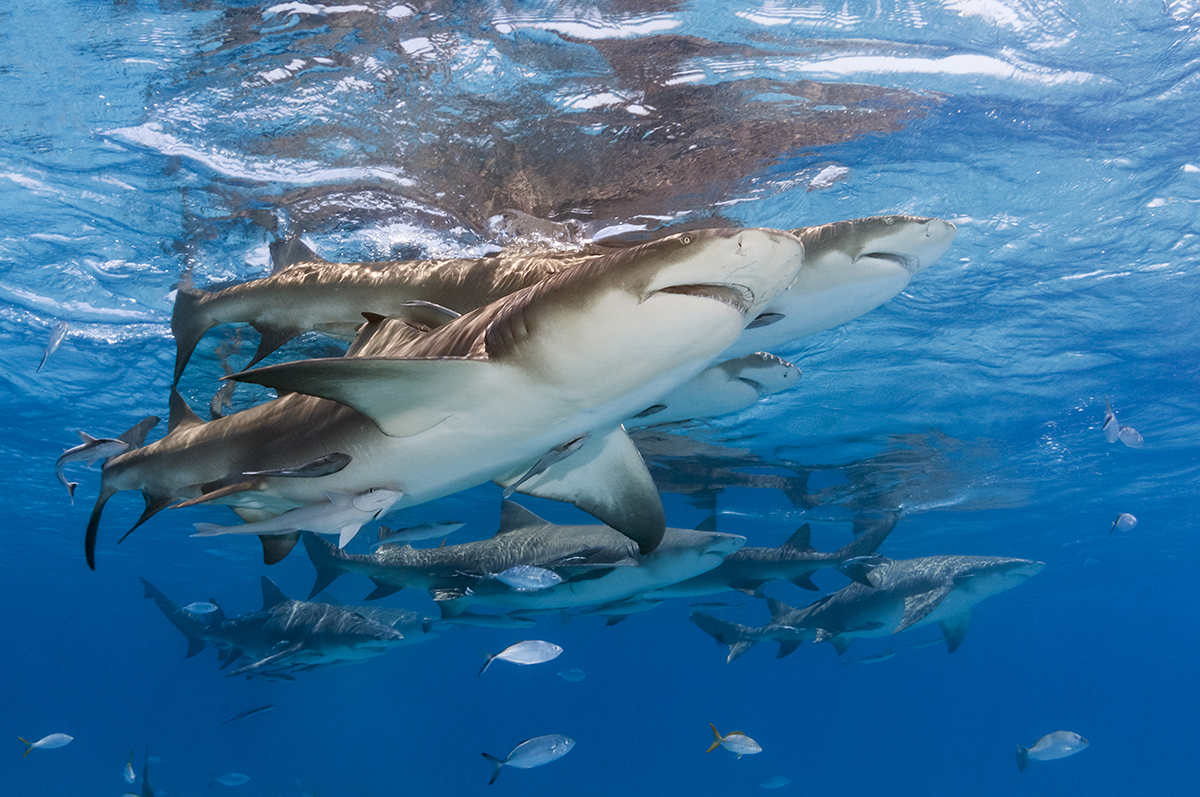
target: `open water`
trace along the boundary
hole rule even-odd
[[[132,748],[138,773],[147,748],[156,794],[275,796],[751,794],[764,781],[783,794],[1062,795],[1195,794],[1198,738],[1196,575],[1200,418],[1200,7],[1195,2],[955,0],[796,2],[363,2],[341,5],[163,0],[13,0],[0,8],[0,460],[3,464],[0,659],[1,793],[25,797],[141,793],[120,778]],[[251,538],[190,539],[193,521],[231,522],[228,510],[206,506],[162,513],[117,546],[142,504],[128,493],[108,506],[93,573],[84,564],[83,534],[100,475],[73,465],[74,506],[54,476],[54,461],[83,431],[113,437],[150,413],[165,416],[175,346],[169,328],[173,288],[264,276],[272,236],[294,230],[332,261],[480,255],[501,244],[548,243],[544,230],[503,236],[490,219],[509,208],[571,224],[575,238],[679,224],[796,227],[871,215],[909,213],[951,219],[960,231],[950,251],[896,299],[857,320],[776,351],[804,369],[799,385],[739,414],[675,429],[674,456],[649,453],[673,526],[692,527],[716,510],[719,529],[775,546],[806,521],[821,551],[844,544],[856,511],[898,509],[904,515],[880,552],[892,557],[983,553],[1045,561],[1041,574],[976,606],[966,642],[951,656],[931,628],[852,644],[845,656],[809,643],[780,661],[765,644],[734,662],[688,619],[689,601],[673,601],[609,627],[601,619],[544,617],[533,630],[465,629],[352,666],[301,673],[294,682],[224,677],[212,650],[185,659],[186,642],[142,592],[141,576],[182,604],[213,599],[231,615],[258,609],[264,573],[295,599],[307,595],[313,569],[300,551],[268,569]],[[489,485],[389,517],[390,525],[465,520],[461,540],[489,537],[498,522],[499,488]],[[229,328],[209,334],[180,387],[204,417],[226,349],[240,368],[257,336]],[[535,770],[506,769],[493,787],[481,751],[501,756],[523,739],[554,732],[577,740],[568,756]],[[1056,729],[1082,733],[1091,745],[1076,756],[1016,770],[1012,750]],[[524,637],[555,641],[566,653],[538,667],[497,664],[477,678],[482,656]],[[741,758],[707,748],[712,723],[756,738],[764,752]],[[1108,443],[1101,431],[1105,400],[1145,439],[1141,449]],[[724,615],[755,626],[768,617],[762,602],[732,591]],[[56,732],[75,737],[69,746],[22,755],[21,743]],[[359,606],[370,583],[346,576],[330,592]],[[313,335],[288,345],[279,358],[325,353],[328,343]],[[524,501],[557,522],[589,522],[571,507]],[[428,596],[404,591],[383,603],[437,613]],[[766,592],[797,606],[816,597],[785,582]],[[67,338],[36,373],[53,326],[68,322]],[[1109,533],[1120,512],[1139,518],[1133,530]],[[847,581],[827,570],[814,578],[826,592]],[[267,703],[276,708],[223,726],[235,713]],[[891,648],[897,655],[879,663],[847,663]],[[235,787],[212,780],[233,771],[250,777]]]

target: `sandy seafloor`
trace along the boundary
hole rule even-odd
[[[1193,3],[976,0],[780,3],[675,2],[346,4],[15,0],[0,10],[0,343],[3,361],[0,688],[9,751],[0,758],[0,793],[24,797],[121,794],[131,748],[137,770],[147,750],[158,795],[579,795],[748,794],[775,777],[781,794],[1042,795],[1194,794],[1197,764],[1196,603],[1200,154],[1200,7]],[[896,558],[944,554],[1002,555],[1046,562],[1031,581],[979,604],[962,648],[948,656],[933,627],[853,644],[841,659],[828,645],[805,645],[782,661],[764,644],[734,662],[688,619],[689,601],[673,601],[609,627],[600,619],[546,617],[529,630],[465,629],[352,666],[302,673],[292,682],[223,677],[212,649],[185,660],[186,641],[142,595],[141,576],[182,604],[215,599],[230,615],[258,609],[264,573],[295,599],[307,595],[313,570],[301,552],[268,569],[250,538],[190,539],[193,521],[232,522],[219,506],[164,512],[117,546],[142,507],[132,494],[113,499],[105,515],[94,574],[84,564],[82,537],[100,474],[73,465],[74,506],[54,476],[54,461],[80,430],[113,437],[147,414],[165,415],[175,347],[169,327],[173,286],[263,277],[270,236],[293,230],[332,261],[479,255],[503,242],[488,220],[506,208],[573,223],[577,236],[677,224],[797,227],[871,215],[909,213],[953,220],[960,232],[948,254],[881,309],[775,352],[803,368],[801,383],[740,413],[669,430],[683,456],[652,459],[671,526],[692,527],[716,510],[718,529],[776,546],[807,521],[821,551],[844,544],[856,511],[904,512],[880,553]],[[498,522],[499,488],[487,485],[390,516],[391,526],[461,519],[461,540],[489,537]],[[240,368],[257,336],[226,327],[207,336],[180,388],[204,415],[227,347]],[[493,787],[482,756],[548,732],[573,736],[575,749],[544,768],[504,771]],[[539,666],[498,665],[476,678],[482,655],[528,636],[563,645],[561,658]],[[1016,770],[1012,749],[1059,729],[1091,740],[1079,755]],[[722,750],[705,756],[710,724],[752,735],[764,752],[739,759]],[[1101,430],[1105,398],[1146,441],[1140,450],[1106,442]],[[767,619],[763,602],[731,591],[724,616],[754,625]],[[346,576],[325,595],[359,605],[371,584]],[[20,742],[57,732],[75,737],[69,746],[22,755]],[[525,504],[557,522],[588,522],[574,508],[529,499]],[[327,353],[329,343],[313,335],[288,344],[277,359]],[[428,595],[404,591],[383,604],[436,613]],[[766,593],[799,606],[817,597],[783,582]],[[61,320],[69,333],[38,373],[44,345]],[[814,578],[825,592],[844,586],[845,577],[825,571]],[[1135,529],[1109,533],[1119,512],[1137,516]],[[235,713],[266,703],[275,709],[222,726]],[[230,771],[250,776],[242,786],[212,782]],[[891,648],[897,655],[879,663],[849,663]],[[238,409],[264,398],[246,389]]]

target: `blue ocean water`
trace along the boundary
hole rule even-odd
[[[488,793],[486,752],[501,756],[525,738],[559,732],[577,740],[569,755],[542,768],[505,771],[489,791],[511,794],[748,794],[772,777],[790,780],[778,793],[955,795],[1192,794],[1195,786],[1200,625],[1194,614],[1199,416],[1200,7],[1196,3],[975,0],[848,2],[359,3],[336,5],[185,0],[41,3],[19,0],[0,10],[0,326],[5,471],[0,686],[11,753],[0,758],[0,792],[16,795],[122,794],[124,763],[148,749],[156,794],[339,795]],[[676,224],[792,227],[903,212],[953,220],[959,235],[943,259],[882,308],[776,352],[803,368],[800,384],[736,415],[689,424],[647,452],[673,526],[692,527],[716,511],[718,528],[772,547],[809,521],[818,550],[844,545],[858,511],[904,512],[881,552],[894,558],[947,554],[1007,555],[1046,562],[1040,575],[977,606],[964,644],[950,655],[930,628],[853,644],[845,655],[808,643],[783,660],[764,644],[730,664],[678,599],[609,627],[599,618],[545,616],[533,630],[463,629],[350,666],[298,674],[294,682],[224,677],[212,649],[185,659],[186,641],[143,594],[142,577],[182,604],[212,599],[233,615],[260,607],[260,575],[303,599],[314,576],[301,551],[268,568],[251,539],[190,539],[193,521],[232,522],[227,509],[200,507],[163,512],[117,546],[143,507],[126,494],[106,511],[95,573],[84,564],[82,537],[100,475],[73,465],[74,505],[54,477],[54,461],[81,431],[113,437],[151,413],[165,416],[175,348],[169,325],[174,288],[264,276],[272,237],[295,230],[332,261],[481,255],[506,241],[492,219],[507,209],[573,224],[577,237]],[[461,519],[463,540],[489,537],[498,523],[500,490],[490,484],[391,516],[391,526]],[[257,335],[229,328],[209,334],[180,387],[204,417],[227,349],[232,368],[245,364]],[[1091,740],[1080,755],[1016,771],[1012,749],[1059,729]],[[566,650],[549,664],[478,671],[483,656],[521,638],[548,639]],[[752,735],[764,752],[740,759],[708,747],[711,724]],[[1107,443],[1101,429],[1106,399],[1146,440],[1142,448]],[[761,601],[730,591],[724,616],[755,626],[768,618]],[[362,605],[370,582],[346,576],[329,590],[345,605]],[[288,344],[280,358],[325,353],[329,343],[313,335]],[[69,733],[69,746],[22,755],[19,741]],[[381,603],[437,614],[431,599],[408,590]],[[571,507],[525,501],[556,522],[588,522]],[[766,593],[796,606],[816,597],[785,582]],[[51,329],[65,320],[67,337],[37,372]],[[828,593],[847,581],[827,570],[813,578]],[[1133,530],[1109,533],[1119,512],[1139,518]],[[275,709],[222,726],[237,712],[267,703]],[[250,776],[243,786],[212,782],[228,771]],[[849,663],[891,648],[897,655],[879,663]],[[525,229],[515,243],[548,242]]]

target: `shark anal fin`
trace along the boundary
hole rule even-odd
[[[963,640],[968,630],[971,612],[969,608],[954,616],[943,620],[939,623],[948,647],[949,654],[955,652]]]
[[[301,334],[304,330],[298,328],[274,326],[259,322],[251,325],[261,334],[260,343],[247,367],[253,366],[271,354],[287,342]]]
[[[555,462],[523,482],[517,490],[523,494],[571,503],[635,541],[644,555],[659,545],[665,531],[665,515],[658,492],[640,454],[624,430],[619,426],[606,433],[595,433],[571,456]]]
[[[271,535],[258,535],[261,541],[263,550],[263,562],[267,565],[273,565],[283,560],[291,551],[300,537],[299,530],[285,534]]]
[[[459,395],[475,395],[488,381],[489,365],[486,361],[462,358],[423,359],[379,357],[348,357],[306,360],[280,364],[234,374],[226,378],[234,381],[255,383],[278,390],[302,393],[339,402],[356,410],[371,419],[384,434],[395,437],[407,437],[429,430],[457,412],[447,398]]]
[[[898,633],[914,625],[922,620],[939,605],[952,590],[952,586],[947,586],[914,595],[906,598],[904,614],[902,619],[895,629],[893,633]]]
[[[806,574],[790,578],[791,583],[800,588],[812,591],[818,591],[819,587],[812,581],[809,574]]]

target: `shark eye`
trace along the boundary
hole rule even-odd
[[[692,241],[692,236],[685,235],[680,238],[681,245],[689,245]]]

